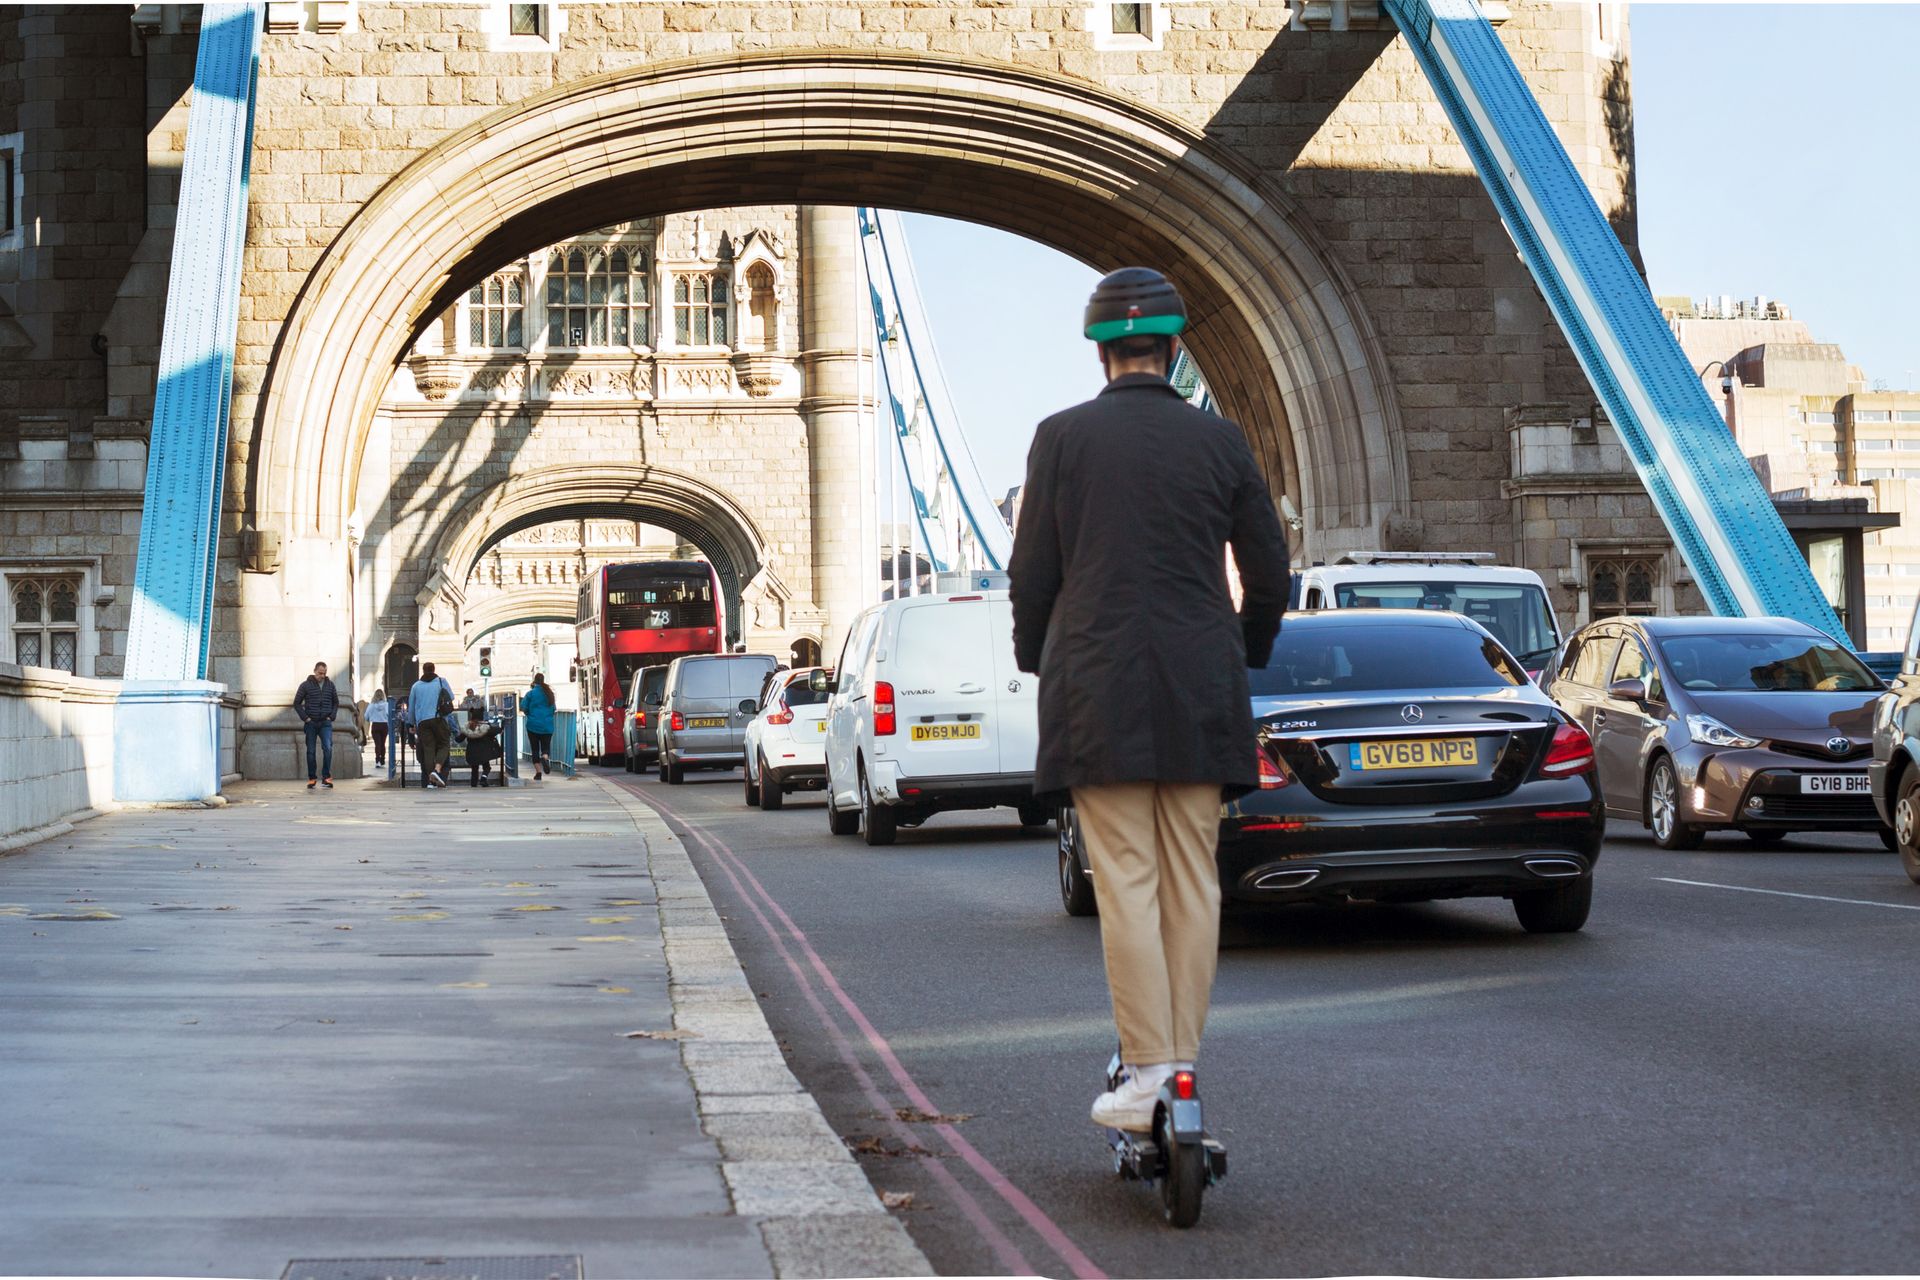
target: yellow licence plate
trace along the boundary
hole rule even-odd
[[[725,717],[694,717],[687,720],[688,728],[695,729],[724,728],[729,723]]]
[[[977,723],[942,723],[944,724],[911,725],[910,738],[915,741],[976,740],[982,738],[982,726]]]
[[[1478,764],[1477,740],[1472,738],[1414,739],[1349,744],[1350,768],[1362,770],[1433,768]]]

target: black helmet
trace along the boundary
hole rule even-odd
[[[1084,336],[1100,344],[1135,335],[1177,335],[1184,330],[1187,318],[1184,303],[1172,283],[1161,273],[1150,268],[1128,266],[1101,278],[1088,302],[1084,317]]]

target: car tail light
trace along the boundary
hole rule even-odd
[[[891,736],[897,732],[895,697],[893,687],[889,682],[876,681],[873,687],[873,731],[876,736]]]
[[[671,714],[670,725],[671,731],[678,732],[685,730],[685,719],[683,713],[676,711]]]
[[[778,702],[778,710],[773,712],[766,717],[768,724],[784,725],[793,723],[795,716],[783,697]]]
[[[1288,775],[1272,757],[1264,746],[1257,745],[1256,750],[1258,769],[1259,787],[1263,790],[1279,789],[1287,785],[1289,781]]]
[[[1593,744],[1587,732],[1576,724],[1567,723],[1557,727],[1541,769],[1542,774],[1556,777],[1575,776],[1590,771],[1594,765]]]

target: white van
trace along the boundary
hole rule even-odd
[[[1366,607],[1421,608],[1452,611],[1473,619],[1493,634],[1536,680],[1540,671],[1550,666],[1563,637],[1541,577],[1528,569],[1490,564],[1492,553],[1424,553],[1372,552],[1346,556],[1333,565],[1316,565],[1297,571],[1295,585],[1298,597],[1291,607],[1308,610]]]
[[[862,830],[869,845],[891,844],[899,825],[915,826],[941,810],[1015,807],[1024,826],[1044,826],[1050,814],[1031,794],[1037,747],[1037,677],[1016,669],[1012,643],[1012,611],[1005,590],[900,598],[867,609],[852,624],[832,682],[827,714],[827,809],[831,830],[845,836]]]

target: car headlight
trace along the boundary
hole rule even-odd
[[[1743,736],[1712,717],[1699,714],[1691,714],[1685,717],[1690,739],[1697,744],[1729,748],[1751,748],[1759,745],[1759,740]]]

